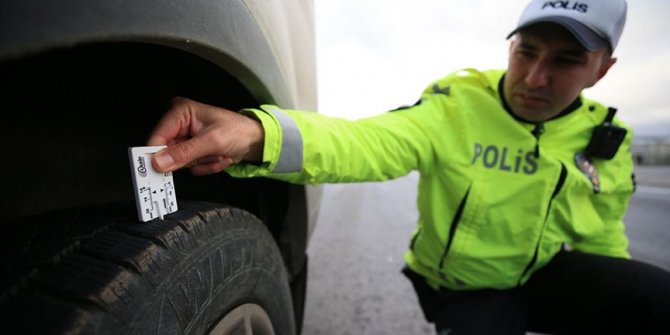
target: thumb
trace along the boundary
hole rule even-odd
[[[152,158],[152,165],[157,172],[170,172],[180,168],[199,158],[195,148],[198,146],[193,143],[195,141],[195,137],[186,141],[170,145],[166,148],[154,154]]]
[[[169,153],[167,149],[164,149],[155,153],[152,157],[152,165],[155,170],[159,172],[170,172],[176,170],[176,164],[173,156]]]

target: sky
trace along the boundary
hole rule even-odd
[[[506,37],[515,26],[527,0],[336,0],[314,0],[316,33],[319,113],[353,119],[374,115],[416,102],[422,91],[429,83],[461,68],[472,67],[481,69],[506,67],[509,43]],[[619,60],[606,76],[595,86],[584,91],[585,96],[618,108],[618,116],[632,126],[638,136],[670,136],[670,22],[670,0],[628,0],[628,14],[626,26],[614,55]]]

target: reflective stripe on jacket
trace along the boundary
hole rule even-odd
[[[618,257],[629,257],[622,219],[633,191],[630,145],[633,132],[616,117],[614,123],[629,130],[624,142],[612,160],[593,160],[598,174],[600,191],[596,193],[592,182],[577,166],[575,156],[585,149],[594,127],[602,123],[607,113],[607,107],[581,97],[581,106],[572,112],[539,125],[519,121],[504,109],[497,87],[505,71],[467,69],[450,75],[433,83],[423,92],[421,102],[413,107],[354,121],[294,110],[285,110],[269,105],[242,111],[260,119],[266,135],[262,165],[239,165],[229,168],[228,172],[237,177],[267,176],[295,183],[332,183],[387,180],[405,175],[414,170],[420,171],[418,198],[419,220],[405,258],[410,268],[425,277],[433,287],[443,286],[451,289],[508,288],[525,283],[532,273],[543,266],[566,244],[573,249]]]

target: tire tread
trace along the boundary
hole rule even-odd
[[[27,324],[32,333],[42,333],[38,328],[63,330],[63,333],[107,333],[118,327],[132,324],[137,317],[130,307],[141,304],[141,297],[160,288],[166,275],[212,236],[224,235],[233,241],[238,228],[231,228],[251,221],[260,222],[251,214],[235,208],[212,208],[212,204],[200,203],[180,205],[180,211],[163,219],[140,224],[115,212],[111,219],[101,219],[100,209],[95,208],[90,212],[49,216],[50,223],[34,224],[34,230],[20,249],[22,255],[30,256],[33,268],[0,295],[0,312],[14,307],[12,313],[3,314],[3,319],[11,315],[15,322],[7,324],[23,331]],[[212,296],[200,296],[193,292],[204,292],[212,280],[218,280],[222,273],[232,273],[231,267],[254,267],[254,264],[241,264],[232,266],[237,260],[218,251],[217,260],[208,259],[209,264],[196,271],[196,275],[178,283],[179,290],[168,293],[157,307],[146,312],[153,325],[145,329],[165,333],[190,331],[185,324],[201,304]],[[49,311],[57,309],[62,313],[43,312],[37,327],[32,321],[34,305],[42,306],[42,310]],[[43,241],[57,232],[64,232],[52,243],[47,245],[49,250],[45,250]],[[270,233],[256,228],[263,225],[247,225],[253,236]],[[178,320],[178,324],[166,326],[168,316]],[[252,262],[241,250],[242,262]],[[205,273],[209,274],[207,278],[201,276]]]

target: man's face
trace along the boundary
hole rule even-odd
[[[615,60],[609,57],[609,51],[605,48],[590,52],[583,48],[579,42],[566,30],[557,24],[547,23],[542,23],[530,27],[518,33],[515,39],[511,42],[508,69],[504,84],[504,96],[513,113],[526,120],[537,122],[547,120],[557,115],[577,98],[583,89],[593,86],[598,80],[604,76]]]

